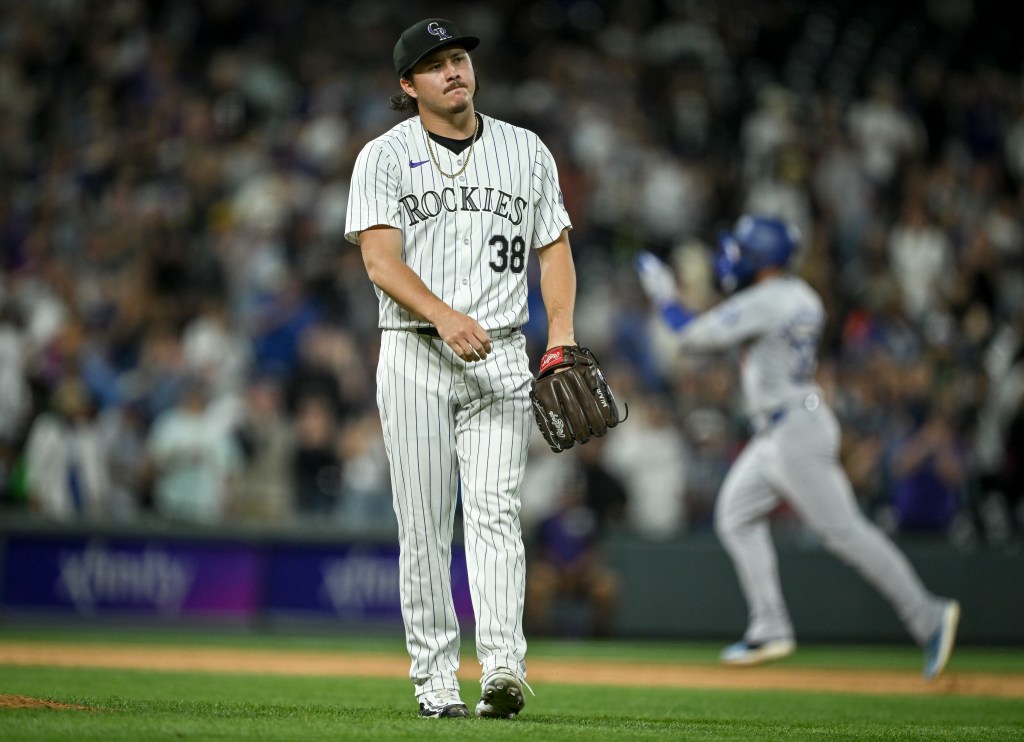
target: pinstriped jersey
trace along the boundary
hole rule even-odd
[[[479,114],[480,130],[474,146],[457,154],[432,141],[431,145],[439,167],[433,163],[420,117],[415,115],[365,145],[356,160],[350,186],[345,238],[357,245],[359,231],[382,224],[402,230],[402,260],[423,280],[429,290],[453,308],[474,318],[487,331],[518,327],[528,320],[526,267],[530,250],[551,244],[571,224],[562,199],[555,162],[549,150],[534,132]],[[402,329],[420,326],[424,323],[375,286],[380,303],[379,328]],[[467,168],[453,179],[439,172],[457,173],[470,156]]]
[[[745,399],[751,415],[767,414],[800,402],[811,392],[821,392],[813,378],[816,365],[816,354],[825,316],[821,298],[805,281],[795,276],[778,276],[757,283],[737,293],[710,311],[700,315],[681,329],[677,336],[681,347],[687,350],[719,350],[738,346],[742,348],[741,379]]]

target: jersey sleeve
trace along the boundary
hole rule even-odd
[[[758,301],[759,296],[754,293],[740,292],[711,310],[695,317],[675,334],[680,347],[685,350],[706,351],[716,351],[731,348],[765,333],[774,323],[775,311],[769,303]]]
[[[533,170],[533,195],[535,212],[534,229],[531,247],[538,248],[546,246],[558,239],[563,229],[573,227],[565,207],[562,193],[559,183],[556,163],[548,148],[538,138],[536,155]]]
[[[400,173],[395,155],[386,142],[379,139],[370,142],[362,149],[355,162],[350,184],[346,218],[345,237],[350,243],[359,244],[359,232],[371,227],[382,225],[398,228],[402,227],[399,198],[400,186]]]

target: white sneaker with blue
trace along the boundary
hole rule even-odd
[[[954,600],[949,600],[943,609],[941,620],[937,631],[924,647],[925,662],[923,675],[926,680],[932,680],[938,677],[944,669],[949,659],[955,642],[960,614],[960,604]]]
[[[791,639],[776,639],[762,642],[751,642],[744,640],[726,647],[720,654],[720,660],[725,664],[739,666],[746,666],[755,665],[783,658],[790,655],[795,651],[796,643]]]

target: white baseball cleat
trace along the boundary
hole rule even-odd
[[[960,614],[960,606],[957,601],[951,600],[945,605],[939,627],[937,631],[924,647],[925,656],[924,677],[927,681],[934,679],[942,673],[950,657],[955,641]]]
[[[512,718],[521,711],[525,704],[523,689],[523,683],[514,672],[507,668],[496,668],[483,679],[481,697],[475,710],[477,716],[487,718]]]
[[[762,642],[755,642],[741,641],[727,647],[720,653],[720,660],[725,664],[739,666],[746,666],[755,665],[783,658],[790,655],[795,651],[796,645],[794,641],[789,639],[779,639]]]
[[[418,696],[420,716],[431,718],[448,718],[469,717],[468,708],[461,698],[458,691],[451,689],[443,689],[436,691],[429,691]]]

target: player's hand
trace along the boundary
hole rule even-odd
[[[453,310],[435,325],[442,340],[463,360],[467,362],[483,361],[492,350],[492,342],[486,330],[472,318],[460,312]]]
[[[658,305],[663,305],[679,301],[679,294],[675,277],[670,267],[664,263],[654,255],[642,250],[638,255],[636,263],[640,283],[645,293],[651,301]]]

